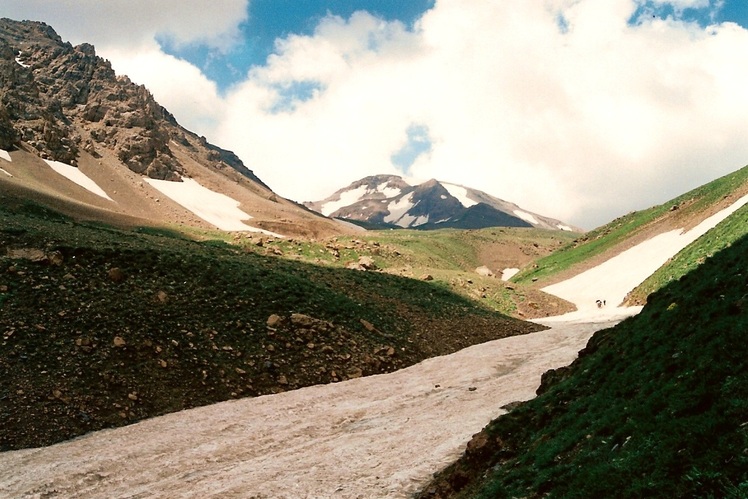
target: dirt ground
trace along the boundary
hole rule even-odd
[[[390,374],[361,378],[333,385],[315,386],[281,394],[227,402],[168,415],[119,429],[102,431],[53,446],[0,454],[0,489],[13,498],[255,497],[323,498],[408,497],[429,481],[431,475],[457,458],[472,435],[503,411],[499,408],[511,402],[532,398],[544,371],[570,363],[595,330],[613,325],[618,319],[603,323],[556,323],[553,329],[477,345],[448,356],[434,358]]]

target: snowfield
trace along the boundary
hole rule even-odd
[[[235,400],[163,416],[122,428],[102,431],[49,447],[0,453],[0,489],[9,498],[57,497],[76,498],[142,497],[197,498],[222,497],[357,498],[406,498],[428,482],[433,474],[459,457],[471,437],[504,411],[500,407],[508,403],[532,398],[544,371],[571,363],[596,330],[606,328],[639,311],[613,305],[664,261],[748,201],[748,196],[687,232],[673,231],[649,240],[594,269],[546,289],[580,305],[577,313],[537,321],[554,327],[550,330],[483,343],[443,357],[433,358],[401,371],[250,399]],[[598,310],[593,300],[607,297],[608,306]]]
[[[680,251],[748,202],[747,194],[727,208],[709,217],[689,231],[675,230],[660,234],[642,243],[623,252],[598,266],[565,281],[541,289],[546,292],[565,299],[575,304],[579,310],[565,316],[560,316],[558,320],[567,319],[596,317],[600,315],[605,316],[608,312],[615,313],[615,307],[623,302],[627,293],[632,290]],[[596,300],[603,300],[608,304],[601,309],[596,306]]]
[[[514,210],[514,215],[527,222],[535,225],[539,224],[539,222],[535,216],[529,213],[525,212],[521,210]]]
[[[244,231],[257,232],[281,238],[285,236],[247,225],[242,221],[251,219],[251,216],[239,209],[239,202],[225,195],[206,188],[193,179],[184,177],[181,182],[176,182],[144,178],[144,180],[163,194],[204,220],[214,225],[221,230],[228,231]]]
[[[362,186],[353,190],[344,192],[340,196],[339,201],[331,201],[323,205],[320,210],[323,215],[329,216],[340,208],[353,204],[361,200],[362,197],[367,193],[367,186]]]
[[[440,182],[443,187],[448,191],[451,196],[456,198],[466,209],[470,207],[478,204],[479,203],[469,198],[467,189],[464,187],[452,184]]]
[[[44,160],[54,171],[70,180],[89,191],[107,200],[113,201],[105,191],[89,177],[84,174],[77,168],[71,165],[56,161]]]

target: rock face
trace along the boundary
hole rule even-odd
[[[478,190],[433,179],[417,185],[410,185],[401,177],[394,175],[376,175],[367,177],[353,183],[321,201],[305,203],[307,207],[330,217],[339,218],[373,228],[407,228],[427,230],[445,228],[475,229],[500,226],[509,227],[533,227],[560,230],[578,230],[558,220],[524,210],[515,204],[496,198]]]
[[[264,185],[234,154],[207,143],[205,139],[181,127],[170,113],[157,102],[145,87],[134,84],[125,76],[117,76],[108,61],[96,56],[94,47],[88,43],[74,46],[64,41],[45,23],[0,19],[0,148],[7,150],[23,148],[44,158],[76,165],[80,150],[84,150],[96,157],[102,149],[107,149],[132,171],[155,179],[179,181],[184,168],[170,147],[172,141],[187,147],[197,160],[216,169],[232,168],[254,181]]]

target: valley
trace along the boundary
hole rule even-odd
[[[15,498],[192,497],[546,497],[745,497],[748,493],[748,341],[748,167],[743,167],[658,205],[623,215],[589,232],[470,187],[433,179],[421,182],[394,175],[368,175],[320,201],[301,204],[278,195],[233,153],[184,128],[145,88],[118,74],[87,42],[73,47],[45,23],[0,19],[0,373],[0,494]]]

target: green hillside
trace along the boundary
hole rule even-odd
[[[630,213],[590,232],[549,256],[539,259],[534,265],[526,267],[511,280],[526,284],[537,280],[540,284],[548,282],[561,273],[584,265],[593,259],[640,235],[646,238],[648,230],[664,231],[688,226],[696,219],[703,219],[708,211],[724,208],[731,202],[748,192],[748,166],[688,192],[672,200],[645,210]]]
[[[215,240],[197,241],[171,230],[152,228],[125,229],[74,220],[47,209],[0,193],[0,373],[0,450],[45,445],[98,429],[119,426],[165,413],[237,397],[254,396],[399,369],[433,356],[442,355],[488,340],[537,330],[543,327],[502,316],[480,300],[471,300],[452,291],[447,285],[378,272],[364,272],[292,259],[276,246],[287,245],[286,254],[297,248],[328,252],[323,244],[294,241],[233,244]],[[382,246],[359,244],[373,250]]]
[[[489,424],[469,445],[467,453],[426,488],[420,497],[664,497],[748,497],[748,295],[748,237],[743,237],[704,261],[700,266],[651,295],[642,313],[614,327],[595,334],[573,365],[546,374],[537,398],[523,404]]]

